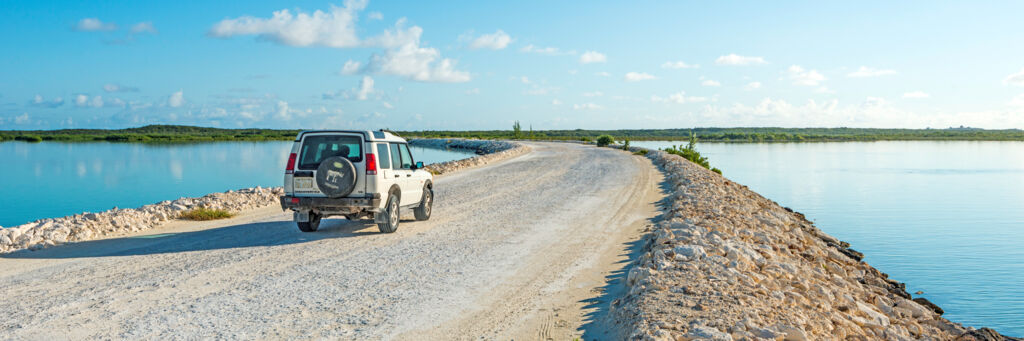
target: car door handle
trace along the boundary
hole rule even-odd
[[[394,177],[397,178],[400,176],[397,174],[395,174]]]
[[[411,174],[407,174],[407,177],[411,177],[413,175]]]

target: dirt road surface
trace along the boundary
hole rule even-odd
[[[414,222],[409,211],[395,234],[380,234],[373,223],[326,219],[317,233],[299,233],[289,214],[276,206],[247,212],[229,220],[210,222],[174,222],[161,229],[124,237],[0,255],[0,339],[186,339],[211,338],[450,339],[533,339],[616,338],[603,320],[611,293],[616,287],[634,243],[658,213],[655,203],[662,198],[660,174],[647,159],[617,150],[564,143],[537,143],[530,154],[435,179],[436,201],[431,221]]]

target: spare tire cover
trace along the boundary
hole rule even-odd
[[[317,168],[317,172],[315,177],[317,185],[320,191],[331,198],[343,197],[352,192],[355,186],[356,178],[356,171],[354,165],[347,158],[339,156],[335,156],[323,160]]]

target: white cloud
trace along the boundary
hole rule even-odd
[[[580,63],[584,64],[595,63],[603,63],[607,61],[607,59],[605,55],[601,53],[594,51],[585,51],[580,57]]]
[[[382,101],[381,104],[387,109],[394,109],[394,106],[388,102],[384,101]]]
[[[157,33],[157,31],[152,23],[153,22],[139,22],[131,27],[130,31],[135,34],[146,33]]]
[[[374,80],[369,76],[364,76],[360,84],[360,87],[355,97],[359,100],[365,100],[369,97],[367,96],[374,91]]]
[[[356,13],[365,8],[367,1],[348,0],[343,7],[332,6],[328,12],[317,10],[312,13],[298,11],[294,14],[287,9],[275,11],[270,18],[259,18],[248,16],[223,20],[217,23],[209,30],[208,34],[215,37],[230,37],[240,35],[257,35],[259,39],[271,41],[291,46],[324,46],[337,48],[358,46],[360,42],[356,34],[355,23]]]
[[[856,78],[878,77],[879,76],[892,75],[898,73],[894,70],[888,69],[876,69],[864,66],[862,66],[857,70],[846,75],[849,77]]]
[[[136,87],[127,86],[123,86],[116,84],[111,83],[103,85],[103,90],[109,93],[118,92],[137,92],[140,90]]]
[[[742,56],[735,54],[731,54],[722,56],[716,59],[715,63],[719,65],[733,65],[742,66],[751,65],[768,64],[763,57]]]
[[[699,68],[699,65],[696,65],[688,64],[683,61],[668,61],[670,62],[666,62],[661,65],[662,68],[671,69],[680,69],[695,68]]]
[[[814,90],[815,93],[824,94],[834,94],[837,92],[825,86],[822,86]]]
[[[287,102],[279,100],[276,105],[275,117],[281,120],[288,120],[291,118],[289,114],[290,112],[289,104]]]
[[[716,87],[721,86],[721,83],[717,81],[708,79],[703,81],[702,81],[701,85],[706,86],[712,87]]]
[[[524,91],[524,94],[531,95],[546,95],[555,92],[560,89],[556,87],[544,86],[540,86],[536,84],[532,84],[530,89]]]
[[[526,84],[530,84],[531,82],[528,77],[524,76],[520,76],[522,77],[514,78],[520,81],[521,83]]]
[[[595,91],[593,92],[586,92],[582,94],[582,96],[587,97],[599,97],[605,95],[601,92],[599,91]]]
[[[399,20],[396,24],[394,30],[387,31],[383,34],[368,41],[389,48],[382,54],[373,54],[366,66],[358,70],[379,74],[402,76],[414,80],[424,82],[442,82],[450,83],[470,81],[471,77],[468,72],[456,70],[455,66],[456,62],[447,58],[441,58],[439,50],[420,46],[421,28],[417,26],[404,29],[404,20]]]
[[[63,105],[64,101],[62,97],[57,97],[47,102],[42,96],[37,94],[30,103],[32,106],[50,108],[55,108]]]
[[[75,30],[80,31],[113,31],[117,29],[117,25],[113,23],[105,23],[96,18],[84,18],[79,21],[75,26]]]
[[[564,103],[557,99],[553,99],[551,102],[551,104],[557,106],[562,104]]]
[[[494,33],[482,35],[472,40],[469,47],[473,49],[487,49],[498,50],[506,48],[512,40],[510,36],[501,30],[499,29]]]
[[[606,72],[599,72],[595,73],[596,76],[605,77],[610,77],[611,75],[610,73]]]
[[[807,70],[797,65],[792,65],[787,69],[788,77],[795,85],[810,86],[818,86],[823,81],[827,79],[815,70]]]
[[[635,82],[645,80],[649,80],[656,79],[656,77],[647,73],[629,72],[625,74],[624,79],[629,82]]]
[[[582,104],[574,104],[573,106],[573,110],[596,110],[603,109],[603,106],[597,105],[599,104],[589,103],[586,103]]]
[[[369,13],[368,14],[368,18],[372,20],[382,20],[383,18],[382,12],[374,11]]]
[[[654,95],[651,96],[651,101],[657,103],[673,103],[680,104],[691,103],[695,103],[707,101],[707,98],[703,97],[691,96],[686,96],[684,90],[674,94],[669,95],[667,98]]]
[[[931,96],[929,94],[922,91],[911,91],[913,92],[908,92],[903,94],[903,98],[927,98]]]
[[[1011,75],[1004,79],[1004,84],[1019,86],[1024,86],[1024,69],[1023,69],[1019,72]]]
[[[575,51],[562,51],[555,47],[541,47],[530,44],[520,48],[520,51],[526,53],[533,53],[547,55],[568,55],[575,54]]]
[[[175,92],[169,97],[167,102],[168,106],[174,108],[181,107],[184,103],[183,90],[178,90],[180,91]]]
[[[476,95],[480,93],[480,89],[478,88],[475,88],[467,90],[464,92],[468,95]]]
[[[22,113],[24,114],[15,117],[14,120],[15,124],[26,124],[30,122],[30,116],[26,113]]]
[[[762,84],[762,83],[755,81],[754,81],[745,85],[744,88],[746,90],[755,90],[761,88]]]
[[[344,65],[341,72],[342,74],[349,75],[357,73],[360,71],[361,63],[356,61],[350,60],[348,60]]]

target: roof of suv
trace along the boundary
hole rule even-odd
[[[390,132],[381,130],[376,131],[364,130],[309,130],[300,132],[297,136],[295,142],[301,141],[304,135],[315,133],[340,133],[359,134],[363,135],[364,139],[368,141],[390,141],[394,142],[396,141],[407,142],[403,138]]]

